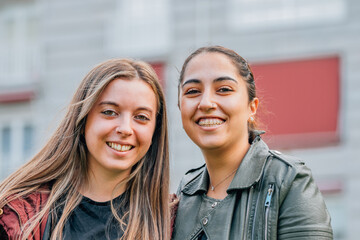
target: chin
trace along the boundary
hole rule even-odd
[[[213,148],[222,147],[220,146],[224,144],[224,140],[223,142],[220,137],[212,136],[203,136],[195,135],[190,137],[193,142],[200,148],[202,149]]]
[[[205,150],[211,150],[219,148],[221,148],[224,144],[219,142],[215,142],[211,141],[212,142],[198,142],[197,144],[200,149]]]

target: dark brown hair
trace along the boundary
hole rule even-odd
[[[234,51],[230,49],[220,46],[208,46],[206,47],[202,47],[198,49],[188,56],[183,65],[180,75],[178,86],[178,93],[180,93],[180,86],[183,80],[185,71],[188,64],[194,57],[202,53],[219,53],[223,54],[229,58],[237,69],[239,74],[246,83],[247,87],[247,90],[249,98],[249,102],[250,102],[257,97],[256,92],[256,88],[253,73],[249,65],[246,60]],[[255,136],[254,132],[257,128],[256,120],[248,122],[249,139],[249,143],[251,143]]]

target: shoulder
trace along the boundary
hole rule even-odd
[[[299,158],[294,156],[288,155],[276,150],[269,150],[270,158],[270,164],[269,164],[273,170],[276,170],[277,174],[282,173],[289,175],[295,175],[302,172],[308,172],[309,170],[302,159]]]
[[[33,206],[43,206],[47,201],[50,194],[50,189],[47,187],[43,187],[41,188],[22,199],[23,202],[27,204],[31,204]]]
[[[270,150],[271,158],[270,164],[271,168],[268,171],[267,179],[268,183],[275,183],[276,196],[278,196],[278,205],[280,208],[279,215],[281,215],[278,224],[278,236],[282,239],[286,239],[290,237],[303,237],[306,235],[310,239],[317,239],[322,236],[325,239],[332,239],[332,231],[330,223],[330,216],[327,210],[325,203],[319,190],[313,178],[311,171],[301,159],[278,152]],[[296,224],[302,231],[295,230],[294,225],[290,223],[292,219],[298,219]]]
[[[306,179],[311,179],[312,175],[311,170],[307,167],[302,159],[289,155],[288,155],[276,150],[269,150],[269,156],[268,165],[265,169],[265,176],[270,179],[274,182],[276,182],[286,188],[290,187],[295,180],[300,179],[307,181]]]
[[[28,214],[29,210],[31,212],[30,210],[40,210],[43,205],[47,202],[50,192],[49,188],[42,187],[35,191],[25,196],[13,199],[14,200],[9,201],[7,205],[8,205],[14,210],[19,213],[20,217],[22,215],[21,213],[25,212]]]
[[[274,159],[282,162],[288,166],[293,167],[295,167],[299,165],[304,165],[304,162],[299,158],[289,155],[283,153],[277,150],[269,150],[270,156]]]
[[[302,193],[307,192],[319,192],[318,188],[313,178],[312,174],[311,169],[307,167],[305,163],[300,159],[296,157],[285,154],[275,150],[269,150],[270,154],[269,166],[265,173],[266,181],[276,183],[280,190],[279,195],[282,202],[286,198],[291,198],[291,196],[297,196]],[[294,202],[296,198],[300,199],[300,197],[295,197],[293,200]]]
[[[0,235],[1,239],[8,239],[10,235],[14,237],[15,233],[20,232],[20,220],[15,211],[14,212],[9,206],[5,205],[4,207],[0,209]]]
[[[16,198],[11,200],[4,206],[0,210],[0,225],[3,227],[0,231],[0,237],[3,237],[5,233],[9,236],[16,236],[16,233],[19,233],[21,228],[21,224],[26,222],[38,213],[42,208],[45,204],[48,198],[49,194],[49,188],[40,188],[39,190],[29,194],[28,196]]]

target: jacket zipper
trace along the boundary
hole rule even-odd
[[[265,224],[264,235],[264,239],[267,240],[268,234],[268,221],[269,211],[271,203],[272,196],[274,191],[274,184],[270,184],[268,189],[266,198],[265,203]]]
[[[260,191],[257,197],[255,208],[255,211],[253,221],[252,227],[251,240],[254,240],[255,238],[255,224],[257,212],[260,198]],[[264,180],[264,175],[267,170],[267,168],[269,164],[269,155],[266,160],[265,166],[263,170],[261,179],[259,188],[260,190],[261,191]]]

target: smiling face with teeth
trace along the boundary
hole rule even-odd
[[[104,90],[88,114],[85,126],[85,139],[88,151],[88,171],[96,176],[117,177],[122,179],[130,174],[132,168],[147,152],[151,144],[156,122],[157,102],[156,96],[150,85],[143,80],[137,78],[132,79],[118,79],[112,80]]]
[[[198,54],[189,61],[184,72],[183,78],[180,84],[179,99],[179,106],[183,123],[183,127],[190,138],[204,151],[218,149],[223,150],[227,149],[235,150],[239,144],[248,144],[248,119],[256,112],[258,100],[249,102],[249,96],[247,90],[246,82],[241,77],[231,60],[225,54],[210,52]]]

